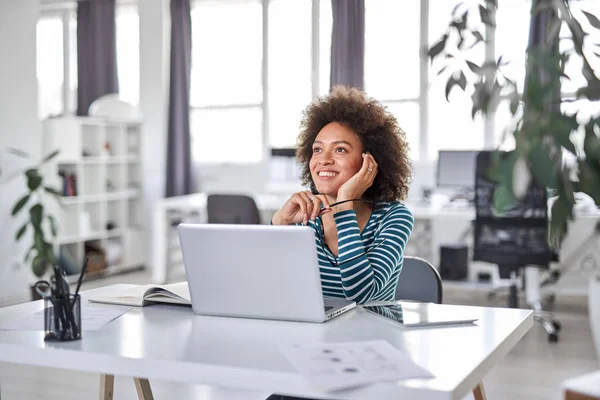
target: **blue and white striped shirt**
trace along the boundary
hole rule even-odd
[[[309,225],[315,228],[315,235],[323,293],[325,296],[343,298],[361,303],[377,300],[394,300],[396,288],[403,263],[404,249],[413,229],[414,221],[412,214],[404,204],[397,202],[377,203],[362,234],[359,227],[355,210],[348,210],[336,213],[334,217],[338,233],[338,257],[334,256],[327,246],[322,246],[317,233],[321,228],[319,220],[309,221]],[[329,260],[335,261],[333,266]],[[373,249],[366,253],[369,248]]]

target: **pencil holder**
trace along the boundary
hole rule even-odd
[[[57,342],[62,341],[69,341],[81,339],[81,309],[80,296],[71,294],[67,297],[54,297],[45,299],[44,322],[44,326],[45,336],[44,340]]]

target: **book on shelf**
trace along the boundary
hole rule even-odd
[[[78,195],[77,181],[77,177],[75,173],[71,173],[63,171],[59,172],[59,174],[62,178],[63,182],[63,196],[67,197],[76,196]]]
[[[90,302],[141,307],[159,303],[165,303],[185,305],[191,305],[191,300],[187,281],[164,285],[155,285],[151,284],[138,286],[124,290],[89,296]]]

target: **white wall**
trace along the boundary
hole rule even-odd
[[[36,25],[38,17],[38,0],[5,0],[0,2],[0,53],[2,57],[0,64],[0,167],[2,171],[1,181],[12,171],[25,165],[20,159],[5,153],[6,147],[13,147],[39,156],[41,149],[41,124],[38,118],[38,103],[36,69]],[[14,235],[21,223],[10,216],[11,207],[25,191],[25,180],[19,179],[0,187],[0,296],[5,297],[27,292],[29,283],[34,279],[29,266],[21,266],[15,270],[15,264],[22,264],[23,251],[27,247],[25,242],[20,247],[15,244]]]

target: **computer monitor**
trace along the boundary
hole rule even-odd
[[[469,150],[440,150],[438,154],[437,175],[437,186],[441,188],[450,188],[470,190],[474,189],[476,158],[479,151]]]

